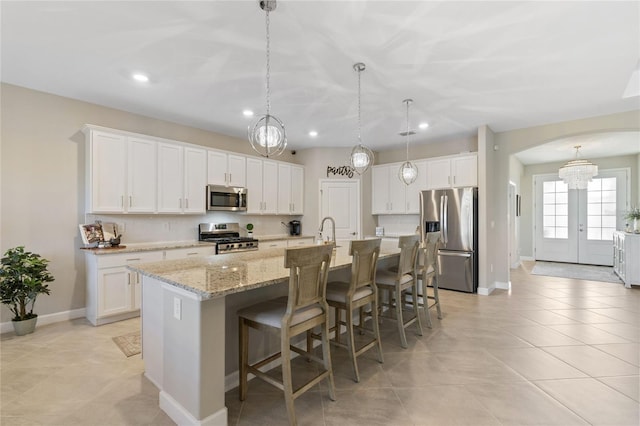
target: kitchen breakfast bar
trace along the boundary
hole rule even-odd
[[[289,270],[284,267],[284,249],[276,248],[248,252],[139,264],[128,268],[142,275],[142,353],[146,377],[158,387],[160,407],[178,424],[227,425],[227,410],[225,406],[225,391],[238,385],[237,352],[238,340],[236,311],[241,308],[263,300],[287,295]],[[329,280],[348,279],[352,259],[348,252],[348,241],[337,248],[332,258]],[[397,242],[383,240],[379,258],[379,265],[394,264],[399,256]],[[264,340],[249,355],[278,352],[279,344],[275,341]]]

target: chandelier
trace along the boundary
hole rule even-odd
[[[374,156],[373,152],[366,146],[362,145],[361,134],[361,81],[360,76],[361,72],[365,70],[365,63],[357,63],[352,66],[358,72],[358,143],[352,150],[350,160],[351,167],[360,175],[366,172],[373,162]]]
[[[567,184],[569,189],[586,189],[592,178],[598,174],[598,166],[587,160],[579,158],[579,153],[580,145],[573,146],[576,150],[576,158],[570,161],[559,169],[559,177]]]
[[[417,178],[418,174],[418,170],[415,164],[411,163],[409,160],[409,143],[410,135],[415,134],[415,132],[409,130],[409,107],[413,100],[411,99],[406,99],[402,102],[406,104],[406,132],[401,133],[401,135],[406,137],[406,160],[400,167],[398,174],[399,179],[406,185],[412,184]]]
[[[266,11],[266,114],[258,117],[255,123],[248,128],[248,138],[251,145],[254,150],[263,157],[278,156],[284,151],[287,145],[286,133],[284,125],[277,117],[270,115],[270,50],[269,13],[277,8],[276,0],[263,0],[258,2],[262,10]]]

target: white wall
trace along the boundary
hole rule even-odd
[[[247,141],[159,120],[6,84],[2,84],[1,110],[0,108],[2,152],[0,159],[0,250],[3,254],[10,247],[22,245],[50,260],[50,270],[56,279],[50,286],[52,295],[39,297],[36,308],[38,315],[57,313],[85,307],[85,269],[78,224],[85,223],[85,141],[80,129],[87,123],[252,155],[252,151]],[[245,225],[249,220],[256,225],[256,235],[288,232],[278,222],[289,221],[290,217],[257,217],[212,213],[207,215],[186,216],[166,215],[115,215],[109,218],[126,224],[123,243],[159,240],[196,240],[198,222],[233,220]],[[278,160],[299,163],[299,159],[287,151]],[[10,321],[10,311],[3,305],[1,309],[0,322]]]

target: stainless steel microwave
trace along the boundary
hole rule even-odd
[[[247,211],[247,189],[239,187],[228,187],[220,185],[208,185],[206,190],[207,192],[207,210],[212,211]]]

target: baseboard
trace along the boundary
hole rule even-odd
[[[511,282],[502,282],[496,281],[495,284],[495,288],[497,289],[510,290],[511,288]]]
[[[194,417],[180,404],[168,394],[162,390],[159,395],[159,406],[171,419],[179,425],[217,426],[227,426],[227,416],[228,418],[227,408],[224,407],[204,419],[199,420]]]
[[[86,308],[77,309],[50,314],[42,315],[38,315],[38,319],[37,323],[36,328],[42,326],[59,322],[66,321],[78,318],[85,317],[86,313]],[[0,323],[0,333],[12,332],[13,328],[12,321]]]
[[[490,287],[478,287],[477,292],[478,295],[487,296],[491,294],[495,288],[494,284]]]

